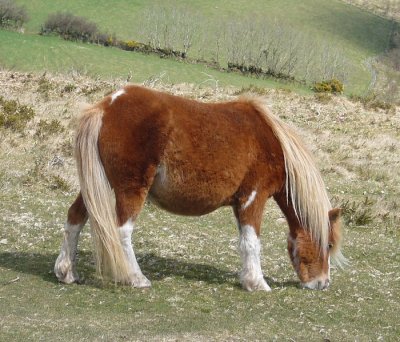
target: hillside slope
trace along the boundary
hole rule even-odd
[[[194,14],[194,23],[202,33],[202,38],[198,38],[194,41],[191,54],[195,57],[201,55],[199,50],[207,50],[209,54],[214,55],[216,42],[213,35],[221,29],[220,24],[226,22],[236,23],[242,21],[248,22],[255,21],[264,21],[273,26],[284,27],[295,32],[300,32],[306,35],[311,49],[311,45],[316,42],[318,46],[326,42],[341,54],[348,64],[347,70],[351,72],[346,86],[350,93],[363,94],[367,91],[372,76],[366,60],[385,51],[388,45],[388,39],[391,27],[390,21],[354,7],[337,0],[307,0],[300,2],[294,2],[290,0],[275,0],[266,2],[259,0],[249,2],[244,0],[230,1],[223,0],[213,1],[191,1],[189,6],[186,1],[165,2],[140,0],[135,2],[125,0],[116,2],[97,0],[81,2],[76,0],[67,2],[56,0],[51,2],[40,0],[31,1],[19,0],[18,3],[25,5],[32,19],[27,24],[27,32],[34,33],[39,32],[49,13],[60,11],[70,11],[76,15],[85,16],[98,24],[101,30],[116,34],[121,39],[145,40],[141,27],[155,24],[144,21],[147,11],[161,11],[164,6],[171,10],[183,8]],[[195,81],[187,79],[188,83]]]

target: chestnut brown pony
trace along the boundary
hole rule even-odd
[[[285,215],[289,224],[288,247],[290,258],[304,288],[326,289],[330,282],[330,258],[343,259],[340,249],[341,240],[340,209],[332,209],[323,181],[308,151],[293,130],[272,114],[259,98],[241,98],[233,102],[217,103],[203,103],[136,86],[126,86],[83,112],[78,125],[76,141],[76,155],[81,191],[69,210],[61,252],[55,264],[55,272],[59,280],[65,283],[77,282],[76,256],[79,233],[89,218],[94,238],[98,271],[103,276],[111,277],[116,282],[137,287],[150,287],[150,282],[141,272],[131,242],[131,236],[135,221],[147,198],[165,210],[182,215],[201,215],[209,213],[222,206],[231,206],[237,219],[240,235],[239,247],[243,265],[239,279],[246,290],[270,290],[261,270],[260,253],[260,227],[263,209],[268,198],[273,197]]]

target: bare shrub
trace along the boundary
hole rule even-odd
[[[199,29],[198,25],[202,21],[198,15],[194,15],[192,10],[182,6],[178,7],[163,3],[158,3],[153,6],[148,8],[142,16],[142,21],[140,25],[141,29],[139,32],[140,37],[143,42],[155,50],[162,50],[174,52],[179,54],[183,57],[186,57],[193,44],[194,40]]]
[[[21,28],[23,24],[28,21],[28,16],[25,7],[19,6],[12,0],[0,0],[0,27],[4,27]]]
[[[244,71],[252,71],[256,74],[265,74],[286,79],[295,79],[309,83],[324,79],[339,79],[342,83],[348,79],[349,68],[347,60],[338,47],[325,43],[308,34],[299,32],[286,25],[278,22],[269,23],[252,17],[245,20],[236,19],[225,24],[226,37],[225,41],[226,53],[229,68],[234,68]]]
[[[72,40],[96,43],[107,46],[115,45],[117,41],[115,35],[100,32],[96,23],[90,21],[86,18],[74,15],[68,12],[57,12],[49,15],[45,23],[41,29],[41,34],[57,34],[67,40]]]
[[[169,2],[152,5],[144,13],[140,24],[139,39],[144,45],[161,56],[186,57],[190,51],[191,57],[216,67],[227,66],[229,70],[254,75],[258,77],[272,76],[283,79],[296,80],[311,84],[318,80],[337,79],[343,82],[347,81],[350,68],[346,58],[339,48],[330,43],[324,43],[322,39],[292,28],[286,23],[275,21],[268,22],[263,18],[253,15],[246,17],[233,17],[214,23],[209,22],[206,18],[194,14],[194,10],[187,7],[177,6]],[[133,45],[132,50],[144,50]],[[195,46],[193,56],[191,50],[194,44]],[[128,43],[123,47],[128,50]]]

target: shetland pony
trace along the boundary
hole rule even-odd
[[[269,112],[260,99],[242,98],[232,102],[218,103],[203,103],[136,86],[126,86],[83,112],[78,124],[75,148],[80,185],[80,193],[68,212],[63,243],[55,265],[55,274],[61,282],[70,283],[79,281],[76,266],[77,243],[81,229],[89,218],[93,234],[98,272],[104,277],[111,277],[116,282],[140,288],[151,286],[150,281],[142,274],[130,241],[135,221],[147,198],[165,210],[182,215],[204,215],[222,206],[231,206],[237,221],[240,235],[239,248],[243,265],[240,275],[241,285],[248,291],[258,290],[271,291],[261,271],[260,254],[260,227],[263,209],[268,198],[273,197],[286,217],[289,225],[288,250],[291,261],[303,287],[314,289],[326,289],[330,282],[330,256],[343,259],[340,250],[341,238],[340,209],[332,209],[323,181],[308,151],[293,130]]]

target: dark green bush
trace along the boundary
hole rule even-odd
[[[17,101],[13,100],[6,100],[2,97],[0,97],[0,127],[4,127],[4,128],[19,132],[22,132],[26,126],[28,122],[34,118],[35,114],[32,108],[24,105],[20,105]]]
[[[335,94],[339,93],[343,93],[344,89],[344,86],[342,82],[336,79],[331,79],[333,80],[322,81],[324,82],[315,83],[313,89],[315,92],[322,93],[335,93]]]
[[[56,119],[49,121],[41,119],[38,124],[38,128],[35,134],[35,136],[39,138],[44,138],[53,135],[61,133],[65,130],[60,121]]]
[[[0,0],[0,27],[4,27],[21,28],[24,23],[28,21],[28,16],[24,7],[16,5],[14,0]]]
[[[51,190],[59,190],[65,192],[66,192],[70,191],[71,187],[69,183],[63,178],[57,175],[52,175],[48,180],[48,185]]]

